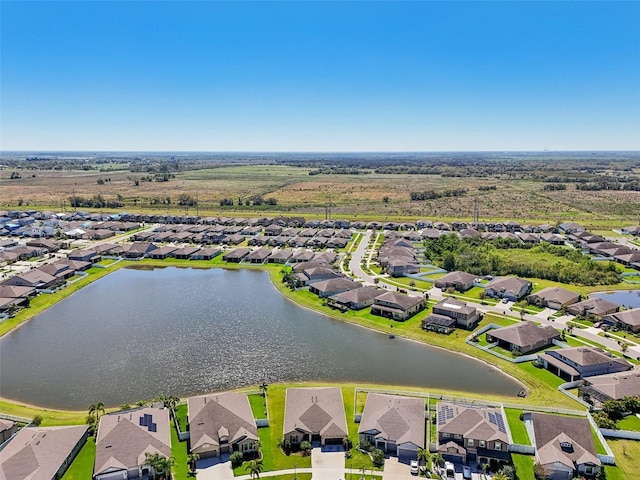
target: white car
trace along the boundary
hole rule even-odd
[[[413,460],[411,461],[410,462],[410,470],[412,475],[418,475],[419,471],[419,466],[418,461],[414,460]]]

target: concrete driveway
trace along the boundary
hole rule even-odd
[[[324,452],[320,447],[313,448],[311,456],[312,474],[313,480],[337,480],[345,478],[345,460],[344,451],[341,446],[334,448],[325,448]]]
[[[403,463],[399,462],[397,457],[390,457],[385,459],[384,468],[382,478],[384,480],[407,480],[413,478],[410,471],[410,467],[408,463]],[[419,477],[415,476],[416,480]]]
[[[233,471],[231,463],[228,459],[228,455],[223,455],[225,456],[202,459],[197,461],[196,466],[196,475],[198,480],[233,480],[234,478]]]

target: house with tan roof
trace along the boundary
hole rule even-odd
[[[0,478],[8,480],[23,480],[27,479],[40,480],[56,480],[62,477],[86,441],[88,434],[88,426],[42,427],[25,427],[19,431],[0,453]]]
[[[31,287],[40,290],[44,290],[53,288],[64,283],[64,279],[58,278],[38,269],[34,269],[12,277],[3,282],[4,285],[7,285]]]
[[[617,327],[623,330],[627,330],[631,332],[636,333],[640,331],[640,308],[634,308],[636,309],[625,310],[620,312],[612,313],[603,317],[603,322]]]
[[[286,390],[284,425],[283,429],[284,439],[294,445],[299,445],[302,441],[318,442],[322,445],[341,445],[344,437],[348,435],[342,392],[339,387],[329,387],[325,388],[290,388]]]
[[[626,371],[631,369],[632,365],[626,360],[615,356],[599,348],[582,346],[580,347],[564,348],[557,350],[549,350],[538,355],[538,361],[547,369],[558,376],[570,382],[588,377]]]
[[[640,397],[640,369],[634,369],[629,371],[589,377],[584,380],[584,384],[579,387],[578,396],[584,400],[598,408],[605,402],[609,400],[620,400],[626,397]]]
[[[534,434],[533,439],[536,462],[544,467],[550,480],[570,480],[576,476],[594,478],[601,466],[597,453],[589,421],[585,418],[574,417],[537,413],[529,413],[527,421],[531,422]]]
[[[371,310],[371,314],[381,316],[403,322],[425,308],[425,302],[424,298],[416,296],[411,296],[395,292],[386,292],[375,298]]]
[[[620,306],[606,299],[594,297],[580,302],[575,303],[567,308],[567,312],[573,315],[587,316],[588,315],[594,316],[600,318],[605,315],[617,312],[620,308]]]
[[[425,448],[425,402],[423,398],[407,397],[374,393],[368,393],[358,432],[361,444],[365,441],[386,452],[403,459],[412,460],[417,459],[417,452],[419,448]]]
[[[340,277],[336,278],[315,282],[309,286],[309,291],[322,298],[327,297],[351,290],[360,288],[362,284],[346,277]]]
[[[528,296],[527,300],[529,304],[536,305],[542,307],[547,307],[552,309],[559,310],[572,304],[576,303],[580,300],[580,296],[578,293],[559,287],[548,287]]]
[[[445,458],[456,462],[469,463],[473,462],[490,464],[490,470],[496,470],[501,465],[511,463],[508,447],[512,443],[511,435],[505,413],[501,408],[462,404],[449,402],[439,402],[436,406],[436,419],[438,435],[437,450]]]
[[[0,445],[6,441],[18,431],[18,426],[16,422],[11,420],[0,418]]]
[[[456,326],[468,329],[472,329],[481,318],[477,308],[453,297],[445,297],[435,305],[432,310],[432,315],[438,315],[448,317],[456,321]]]
[[[464,292],[472,288],[477,276],[469,273],[458,271],[453,271],[441,277],[435,281],[435,287],[443,289],[452,288],[460,292]]]
[[[499,298],[506,298],[511,301],[518,301],[525,296],[531,291],[532,283],[527,280],[516,277],[503,277],[501,278],[496,278],[488,283],[485,288],[485,293],[487,296]]]
[[[339,293],[331,296],[329,304],[332,305],[337,305],[354,310],[360,310],[372,305],[375,299],[386,291],[374,286],[361,286],[358,288]]]
[[[156,453],[167,458],[171,456],[171,438],[169,420],[169,410],[162,408],[147,407],[103,415],[100,419],[96,440],[96,450],[93,476],[94,480],[125,480],[152,475],[153,471],[149,465],[144,465],[146,453],[152,454]]]
[[[246,394],[230,392],[221,393],[188,398],[188,413],[190,437],[190,447],[191,453],[197,453],[201,458],[214,457],[235,451],[246,453],[258,451],[258,435],[256,423]]]
[[[553,345],[553,340],[560,340],[560,333],[556,329],[549,325],[539,326],[533,322],[527,321],[489,331],[486,334],[486,339],[488,343],[498,343],[498,346],[510,351],[525,354]]]

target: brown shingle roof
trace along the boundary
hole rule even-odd
[[[559,338],[560,334],[556,329],[549,325],[539,326],[532,322],[527,321],[501,328],[488,332],[490,336],[520,347],[530,346],[545,340],[550,341],[555,338]]]
[[[392,441],[398,445],[406,443],[411,443],[424,449],[425,443],[425,406],[424,399],[418,398],[369,393],[367,399],[358,431],[360,433],[375,431],[379,432],[376,436]]]
[[[586,380],[593,388],[605,394],[613,399],[621,399],[627,396],[640,396],[640,370],[636,369],[628,372],[608,374],[598,376],[590,377]]]
[[[436,407],[437,411],[437,423],[439,432],[444,432],[454,435],[461,435],[465,438],[469,438],[488,441],[501,441],[509,445],[509,436],[507,422],[506,418],[504,418],[500,409],[489,407],[481,407],[445,402],[439,402]]]
[[[337,438],[346,436],[348,433],[341,389],[337,387],[329,387],[327,388],[288,388],[286,394],[284,428],[284,434],[296,431],[303,431],[330,437]]]

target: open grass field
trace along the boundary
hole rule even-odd
[[[522,410],[506,408],[505,412],[514,443],[525,445],[530,445],[531,443],[523,421],[520,420],[520,416],[523,412]]]
[[[23,171],[19,179],[8,180],[15,169],[0,170],[3,187],[0,203],[3,207],[23,206],[59,210],[71,193],[88,198],[99,193],[108,199],[119,198],[124,204],[122,209],[129,211],[154,211],[164,213],[185,213],[185,208],[177,205],[178,196],[185,194],[198,198],[200,212],[207,215],[253,216],[268,211],[270,215],[280,212],[323,217],[329,204],[333,216],[363,219],[392,219],[405,220],[436,217],[444,221],[472,218],[475,201],[479,201],[481,221],[514,219],[526,223],[553,223],[567,221],[579,221],[589,227],[607,231],[636,220],[638,212],[638,193],[630,191],[579,191],[571,184],[565,191],[543,191],[544,183],[536,179],[516,178],[509,174],[507,165],[504,172],[494,176],[462,177],[453,176],[376,173],[372,170],[359,175],[321,173],[317,175],[308,175],[312,167],[276,164],[273,160],[265,160],[263,164],[220,163],[213,168],[183,169],[174,172],[168,182],[140,181],[147,173],[107,168],[103,171],[78,169]],[[409,193],[428,190],[441,191],[449,189],[465,189],[467,193],[453,202],[447,197],[426,201],[411,201]],[[277,206],[271,208],[238,206],[236,201],[246,199],[254,195],[277,199]],[[219,201],[224,198],[235,199],[235,207],[220,208]],[[168,197],[172,200],[171,204],[158,204],[157,199]],[[479,190],[484,187],[496,187],[491,190]]]
[[[613,468],[607,467],[607,480],[617,480],[619,479],[632,480],[638,478],[638,472],[640,472],[640,441],[618,440],[608,439],[608,443],[616,458],[616,464],[618,468]]]

